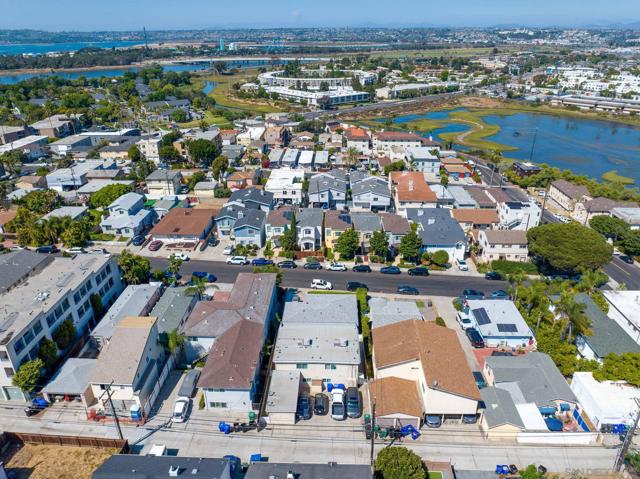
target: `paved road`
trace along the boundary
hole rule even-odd
[[[420,277],[410,276],[404,272],[400,275],[384,275],[378,272],[366,273],[319,271],[305,270],[301,267],[291,270],[283,270],[283,286],[290,287],[309,287],[312,279],[317,278],[332,282],[334,289],[345,289],[347,281],[357,281],[365,283],[371,292],[394,293],[399,285],[408,284],[417,287],[422,295],[455,296],[461,293],[463,289],[477,289],[487,292],[507,288],[507,283],[502,281],[488,281],[481,277],[473,276],[434,274],[428,277]],[[238,273],[243,271],[251,272],[254,267],[229,265],[222,262],[192,260],[182,264],[181,273],[184,277],[195,271],[205,271],[215,274],[220,282],[233,283]],[[149,258],[152,269],[166,269],[168,260],[161,258]]]
[[[624,283],[628,290],[640,290],[640,269],[638,266],[625,263],[618,258],[614,256],[611,262],[603,267],[604,272],[610,277],[618,283]]]

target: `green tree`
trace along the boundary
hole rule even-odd
[[[545,475],[544,473],[538,471],[537,467],[534,465],[529,465],[523,470],[519,471],[519,475],[521,479],[544,479]]]
[[[45,336],[40,343],[38,351],[38,356],[43,362],[45,367],[50,370],[56,363],[58,359],[58,349],[55,342]]]
[[[137,145],[132,145],[128,150],[127,156],[132,162],[136,162],[141,160],[144,158],[142,153]]]
[[[427,475],[427,471],[420,457],[412,451],[405,447],[394,447],[390,446],[383,449],[378,453],[375,462],[375,471],[379,478],[386,479],[426,479]]]
[[[23,206],[30,211],[43,215],[50,212],[58,207],[62,204],[62,199],[55,190],[48,189],[46,190],[41,190],[33,191],[24,196],[20,201]]]
[[[204,139],[197,139],[188,143],[187,147],[193,163],[207,167],[215,160],[219,153],[219,150],[217,146],[214,142]]]
[[[83,220],[77,220],[71,222],[69,226],[60,233],[60,238],[66,247],[74,247],[83,246],[90,240],[90,222]]]
[[[253,268],[253,273],[271,273],[276,274],[276,286],[281,286],[283,279],[283,271],[275,265],[266,265],[264,266],[258,266]]]
[[[640,230],[634,230],[626,233],[623,238],[622,244],[624,251],[627,255],[636,256],[640,256]]]
[[[104,187],[92,194],[90,199],[90,203],[93,208],[105,208],[121,196],[132,191],[131,187],[129,185],[121,184],[111,184]]]
[[[449,259],[449,256],[447,252],[443,250],[436,250],[431,256],[431,262],[439,266],[444,266],[448,263]]]
[[[181,109],[177,108],[170,113],[170,117],[171,121],[178,123],[183,123],[187,121],[188,117],[187,112]]]
[[[177,329],[172,329],[168,334],[167,343],[167,347],[171,353],[173,353],[180,349],[184,343],[185,339],[183,335],[179,333]]]
[[[131,253],[127,250],[124,250],[119,257],[119,266],[122,272],[123,280],[128,284],[137,284],[146,283],[148,280],[150,269],[150,263],[148,259]]]
[[[351,147],[347,149],[346,154],[343,158],[345,163],[345,166],[348,168],[355,166],[358,162],[360,156],[360,152],[355,148]]]
[[[296,217],[295,212],[293,212],[291,218],[290,226],[283,234],[280,241],[282,249],[286,252],[292,252],[296,250],[297,246],[297,221]]]
[[[105,309],[102,301],[102,297],[98,294],[95,293],[90,295],[90,299],[91,305],[93,309],[95,318],[100,318],[105,314]]]
[[[624,236],[629,231],[630,227],[622,220],[618,218],[605,215],[597,215],[589,220],[589,226],[596,231],[606,237],[616,241]]]
[[[35,389],[45,367],[45,365],[40,358],[38,358],[26,362],[21,365],[12,378],[13,385],[19,388],[24,392],[28,393],[32,393]]]
[[[177,149],[173,145],[164,146],[160,147],[159,152],[159,156],[162,161],[170,163],[174,163],[178,162],[182,159]]]
[[[225,173],[229,165],[229,160],[227,156],[221,155],[214,159],[211,165],[211,170],[213,178],[220,180],[221,175]]]
[[[189,190],[193,190],[196,184],[205,180],[206,176],[204,172],[198,171],[193,174],[189,179],[188,184]]]
[[[370,247],[374,254],[383,258],[386,258],[388,254],[389,244],[388,238],[385,232],[381,230],[373,232],[373,233],[370,239]]]
[[[13,150],[15,151],[6,152],[0,155],[0,163],[4,168],[6,172],[12,175],[16,175],[20,172],[22,164],[27,161],[27,157],[22,151],[18,150]]]
[[[168,258],[168,262],[167,271],[173,275],[172,277],[174,284],[177,280],[177,277],[183,262],[183,260],[174,255],[172,255]]]
[[[185,294],[192,296],[196,296],[200,298],[206,290],[207,284],[206,278],[202,277],[197,277],[193,276],[191,279],[191,285],[185,290]]]
[[[349,228],[340,235],[337,240],[335,246],[335,251],[339,253],[340,257],[348,260],[353,259],[356,253],[360,246],[360,237],[358,232],[354,228]]]
[[[274,253],[272,248],[272,244],[270,240],[267,240],[266,243],[263,253],[265,258],[271,259],[273,257]]]
[[[69,318],[63,321],[56,329],[52,334],[52,337],[59,349],[63,351],[65,350],[72,344],[76,337],[77,333],[75,326],[72,320]]]
[[[136,162],[131,165],[131,170],[128,176],[130,179],[135,181],[140,182],[144,181],[147,176],[152,173],[156,169],[155,165],[152,161],[148,160],[141,160]]]
[[[413,224],[411,226],[411,231],[402,237],[399,250],[405,260],[415,261],[418,257],[419,253],[422,246],[422,241],[416,231],[417,225]]]
[[[558,302],[556,309],[562,319],[563,325],[562,337],[568,342],[571,342],[573,334],[590,335],[590,321],[585,313],[586,305],[575,301],[575,297],[573,291],[569,290],[562,293]]]
[[[625,353],[618,355],[612,353],[605,357],[601,368],[594,372],[594,377],[599,380],[625,381],[637,387],[640,386],[640,353]]]
[[[583,269],[596,269],[611,261],[613,249],[600,234],[590,228],[576,224],[546,224],[530,229],[527,233],[530,252],[540,260],[547,263],[554,268],[562,271],[573,272]]]

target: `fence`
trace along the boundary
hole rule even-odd
[[[1,437],[2,444],[13,442],[42,445],[52,445],[65,446],[109,448],[117,449],[121,453],[129,453],[129,446],[127,440],[104,438],[73,436],[52,435],[28,433],[4,432]]]

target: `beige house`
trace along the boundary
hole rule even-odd
[[[499,217],[497,211],[493,209],[467,208],[463,208],[459,209],[452,209],[451,213],[453,217],[460,225],[465,232],[468,233],[473,229],[495,229],[499,223]]]
[[[637,203],[631,202],[619,202],[603,197],[598,197],[582,202],[575,203],[575,208],[571,215],[578,222],[586,225],[593,217],[601,215],[612,216],[612,210],[615,208],[634,208],[638,206]]]
[[[548,194],[549,198],[559,205],[561,208],[570,213],[574,211],[576,204],[585,198],[590,199],[588,190],[585,186],[577,185],[562,179],[552,182]]]
[[[528,244],[526,231],[516,230],[480,230],[478,233],[478,244],[479,248],[477,258],[482,262],[490,262],[496,260],[505,260],[519,262],[526,262],[528,259]]]
[[[23,176],[15,183],[16,189],[23,189],[27,190],[42,189],[47,188],[46,177],[44,176]]]
[[[393,377],[415,382],[420,396],[421,407],[425,414],[460,418],[464,415],[476,415],[480,395],[456,331],[429,322],[414,320],[408,320],[377,328],[372,332],[373,340],[373,352],[374,374],[376,380]]]

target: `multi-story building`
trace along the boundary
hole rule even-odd
[[[483,262],[490,262],[494,260],[505,260],[517,262],[526,262],[528,259],[528,244],[526,232],[522,230],[493,230],[485,229],[478,232],[478,241],[479,247],[478,258]]]
[[[272,193],[276,203],[287,204],[293,204],[297,205],[302,203],[303,199],[303,191],[304,169],[298,169],[282,168],[273,170],[264,187],[265,191]]]
[[[416,134],[407,132],[385,131],[373,133],[373,148],[375,152],[387,153],[391,151],[392,147],[399,147],[403,149],[410,148],[418,148],[422,146],[423,142],[423,138]]]
[[[585,197],[589,197],[589,193],[587,187],[580,185],[576,185],[563,179],[552,182],[548,194],[549,198],[551,199],[566,211],[570,213],[574,211],[576,203],[583,200]]]
[[[14,265],[3,267],[3,271],[18,277],[0,296],[0,362],[2,366],[0,374],[0,388],[3,400],[24,400],[25,396],[21,390],[13,385],[11,379],[22,363],[37,357],[41,341],[46,337],[51,339],[55,330],[67,319],[72,321],[79,335],[84,335],[90,328],[95,319],[95,314],[92,304],[92,296],[99,298],[104,306],[110,305],[122,290],[121,274],[115,260],[99,255],[79,255],[72,258],[55,258],[43,268],[33,270]],[[23,280],[29,275],[28,281]]]
[[[348,129],[344,132],[344,136],[346,140],[347,149],[352,148],[363,154],[371,154],[370,138],[367,132],[363,129],[354,127]]]
[[[138,141],[137,145],[140,151],[144,156],[148,160],[158,163],[160,161],[159,150],[161,143],[162,139],[158,137],[152,136],[154,137],[144,138]]]
[[[507,201],[497,203],[497,208],[499,220],[499,227],[502,229],[526,231],[540,224],[542,212],[540,207],[534,202],[521,202]]]
[[[439,176],[440,166],[440,159],[434,152],[434,148],[422,147],[410,147],[405,149],[405,161],[411,166],[412,170],[437,176]]]
[[[174,196],[179,194],[182,176],[180,172],[175,170],[156,170],[146,177],[145,181],[147,188],[148,196],[156,198],[160,198],[164,196]]]
[[[345,173],[340,170],[334,169],[328,172],[315,175],[310,179],[308,193],[309,205],[313,207],[332,208],[342,209],[346,206],[347,198],[347,181]]]
[[[26,155],[29,160],[35,160],[48,154],[46,148],[48,144],[48,138],[43,135],[32,135],[30,136],[24,137],[0,146],[0,154],[16,151],[20,151]]]

